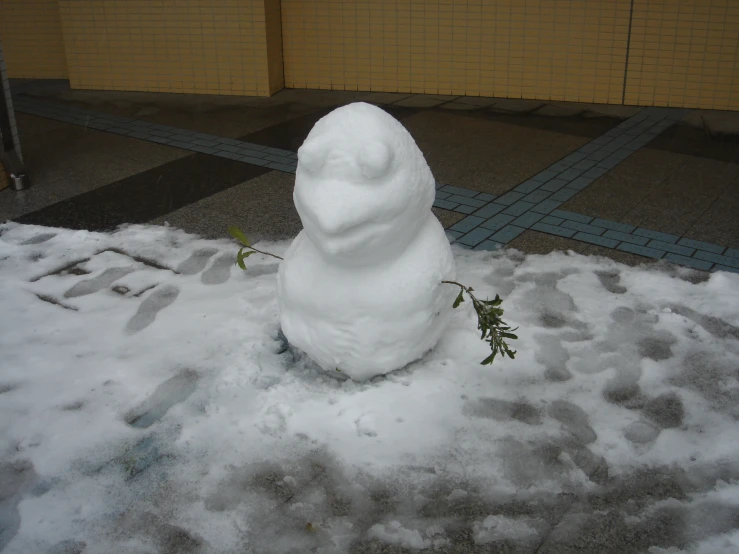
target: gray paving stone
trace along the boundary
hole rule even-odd
[[[559,178],[569,180],[573,180],[581,175],[585,171],[581,169],[571,168],[562,172],[558,177]]]
[[[544,223],[557,226],[561,224],[564,220],[564,219],[556,217],[551,216],[547,216],[540,220]]]
[[[542,182],[542,183],[548,181],[556,176],[559,172],[555,170],[546,169],[533,176],[530,180]]]
[[[615,248],[619,241],[612,239],[607,238],[600,236],[582,232],[579,232],[574,235],[574,239],[598,245],[609,248]]]
[[[603,235],[604,237],[637,245],[644,246],[648,243],[649,239],[645,237],[641,237],[617,231],[611,230],[607,230]]]
[[[295,167],[284,164],[273,162],[269,162],[271,163],[266,164],[266,167],[287,173],[295,173],[296,170]]]
[[[540,220],[546,216],[530,211],[518,217],[512,221],[512,224],[518,226],[522,227],[527,228]]]
[[[170,131],[167,131],[157,128],[149,130],[151,131],[148,132],[152,135],[164,137],[170,137],[173,135],[177,134]]]
[[[197,152],[208,154],[214,154],[218,152],[218,148],[207,147],[205,146],[195,145],[194,144],[189,147],[190,150]]]
[[[596,165],[597,161],[590,159],[584,159],[576,163],[573,167],[573,169],[581,169],[583,172],[587,170]]]
[[[447,236],[450,240],[451,241],[455,240],[460,237],[463,236],[463,233],[449,230],[446,230],[445,232]]]
[[[517,237],[526,230],[523,228],[512,225],[508,225],[501,229],[491,236],[490,240],[501,243],[505,244]]]
[[[292,154],[292,152],[287,150],[279,149],[270,147],[266,147],[262,149],[269,154],[273,154],[279,156],[286,156]]]
[[[739,249],[727,249],[723,254],[730,257],[739,258]],[[705,249],[703,250],[709,250],[707,249],[703,248]]]
[[[480,208],[486,204],[486,202],[482,200],[476,198],[472,198],[461,195],[451,195],[447,200],[451,202],[455,202],[459,204],[462,204],[476,208]],[[267,159],[271,158],[268,155]]]
[[[589,155],[587,159],[596,162],[596,164],[600,163],[603,160],[607,158],[610,154],[610,152],[604,149],[601,149]]]
[[[578,152],[586,153],[587,154],[591,154],[597,151],[602,147],[600,146],[602,145],[591,142],[583,146],[578,149]]]
[[[265,158],[269,155],[267,152],[261,151],[252,150],[251,148],[243,148],[241,151],[243,156],[244,155],[258,158],[267,159]]]
[[[715,254],[710,252],[701,251],[697,251],[693,256],[694,258],[715,263],[726,266],[739,268],[739,258],[732,257],[724,255]]]
[[[737,273],[739,274],[739,268],[734,268],[726,266],[723,266],[719,264],[714,264],[713,270],[717,270],[726,271],[728,272]]]
[[[562,223],[561,226],[566,228],[573,229],[577,231],[594,235],[602,235],[605,231],[605,229],[582,223],[575,221],[567,220]]]
[[[516,186],[513,190],[517,192],[525,193],[529,193],[534,191],[540,187],[543,183],[539,181],[528,180]]]
[[[188,135],[180,134],[173,134],[175,135],[170,135],[169,137],[172,141],[176,141],[190,144],[193,143],[194,138]],[[152,130],[152,134],[154,134],[153,132]]]
[[[534,230],[563,237],[570,238],[577,232],[575,230],[569,229],[564,228],[539,222],[535,224],[530,229]]]
[[[658,259],[662,258],[665,254],[665,251],[659,250],[625,242],[621,242],[617,247],[617,249],[627,252],[647,257]]]
[[[670,243],[676,243],[680,237],[671,234],[654,231],[647,229],[642,228],[638,228],[632,232],[634,235],[641,236]]]
[[[478,216],[470,215],[461,220],[450,227],[451,230],[466,233],[470,231],[485,221],[485,219]]]
[[[473,213],[476,215],[485,218],[489,218],[505,209],[507,206],[495,203],[491,203]]]
[[[236,139],[234,139],[223,137],[219,137],[219,141],[223,144],[225,144],[235,146],[241,146],[245,144],[247,144],[242,141],[240,141]]]
[[[537,190],[528,194],[521,199],[527,202],[537,203],[551,196],[552,192],[541,190]]]
[[[482,200],[485,202],[489,202],[497,198],[493,195],[488,193],[479,193],[473,198],[477,199]]]
[[[562,161],[553,164],[548,167],[547,169],[560,172],[566,170],[572,166],[572,165],[573,164]]]
[[[250,156],[243,156],[238,160],[245,163],[249,163],[255,165],[262,166],[266,166],[267,162],[263,159]]]
[[[152,142],[154,142],[162,144],[168,144],[172,141],[167,138],[162,137],[158,136],[150,136],[148,140]]]
[[[215,153],[215,155],[219,157],[236,160],[239,161],[243,156],[242,154],[238,154],[233,152],[226,152],[221,150]]]
[[[258,144],[240,141],[243,146],[252,150],[261,151],[266,151],[267,147]]]
[[[565,202],[573,197],[581,191],[575,189],[571,189],[568,187],[565,188],[560,190],[551,196],[551,200]]]
[[[594,218],[587,216],[564,210],[554,210],[550,215],[568,220],[574,221],[587,224],[592,222]]]
[[[683,238],[678,241],[678,245],[686,246],[692,248],[709,252],[716,254],[722,254],[724,251],[724,247],[719,245],[704,242],[686,238]]]
[[[152,137],[146,133],[142,132],[133,132],[128,135],[132,137],[133,138],[135,138],[143,140],[147,140]]]
[[[436,199],[433,204],[433,206],[439,208],[443,209],[452,210],[457,207],[458,204],[450,202],[440,199]]]
[[[457,239],[457,242],[463,244],[470,246],[476,246],[484,240],[491,236],[495,231],[479,227],[476,228]]]
[[[283,156],[279,156],[272,154],[268,154],[264,159],[268,161],[286,165],[291,164],[292,160],[289,158]]]
[[[514,216],[503,214],[497,214],[480,225],[481,227],[495,231],[500,229],[504,227],[508,224],[512,222],[515,218]]]
[[[453,211],[469,215],[475,212],[477,208],[472,206],[464,205],[461,204],[456,207]]]
[[[605,174],[608,170],[603,168],[594,167],[584,173],[584,177],[596,179]]]
[[[501,243],[492,241],[491,240],[487,240],[474,247],[474,250],[479,251],[493,251],[498,250],[504,248],[505,245]]]
[[[593,225],[604,228],[622,232],[623,233],[630,233],[634,231],[636,227],[632,225],[626,224],[598,218],[597,218],[590,222]]]
[[[448,193],[440,191],[436,191],[435,198],[435,199],[439,200],[443,200],[448,198],[452,195]]]
[[[617,165],[623,160],[621,159],[615,158],[611,156],[611,157],[607,158],[604,160],[598,163],[597,167],[599,167],[607,169],[611,169]]]
[[[688,247],[670,243],[657,240],[651,240],[647,246],[654,248],[681,255],[690,257],[695,251],[695,249]]]
[[[576,164],[586,158],[587,154],[580,152],[576,151],[563,158],[562,162],[563,161],[572,164]]]
[[[219,147],[220,150],[228,152],[238,153],[242,155],[243,147],[240,145],[235,145],[224,143],[221,140],[221,143]]]
[[[593,182],[594,182],[594,178],[584,177],[579,177],[571,182],[567,186],[567,188],[578,190],[581,190],[585,188]]]
[[[610,158],[617,160],[622,161],[627,158],[634,152],[627,149],[625,148],[627,147],[622,147],[611,155]]]
[[[676,264],[688,266],[697,269],[707,271],[711,269],[714,264],[710,262],[706,261],[696,260],[695,258],[687,257],[672,253],[667,253],[665,257],[668,260]]]
[[[550,198],[539,203],[530,210],[537,213],[547,214],[558,208],[562,205],[562,202],[553,201]]]
[[[512,191],[510,191],[497,198],[495,202],[498,204],[512,205],[522,199],[525,195],[523,193]]]
[[[530,202],[526,202],[521,200],[513,204],[503,211],[504,214],[518,216],[523,214],[527,211],[531,209],[535,204]]]
[[[555,192],[569,184],[570,180],[560,179],[553,179],[543,184],[539,189],[551,192]]]
[[[468,197],[472,197],[476,196],[479,192],[450,185],[445,185],[439,189],[443,192],[447,192],[451,194],[455,194],[464,196]]]

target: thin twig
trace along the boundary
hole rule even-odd
[[[265,252],[257,249],[251,246],[246,247],[246,246],[243,248],[247,248],[261,254],[273,257],[277,259],[283,260],[285,259],[281,257],[268,252]]]

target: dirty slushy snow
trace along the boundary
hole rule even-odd
[[[564,253],[526,256],[513,250],[488,254],[454,249],[458,280],[473,287],[481,297],[503,296],[506,322],[520,327],[516,360],[500,358],[491,367],[478,364],[487,356],[469,301],[453,312],[451,323],[434,350],[402,370],[362,383],[332,378],[279,339],[276,287],[277,260],[254,254],[245,273],[232,266],[237,248],[230,242],[205,240],[168,227],[130,226],[109,234],[7,224],[0,228],[0,551],[10,553],[370,552],[373,543],[393,545],[399,551],[510,548],[514,551],[599,551],[726,554],[739,550],[739,370],[739,275],[718,272],[703,280],[693,271],[674,267],[630,268],[607,259]],[[261,243],[258,247],[282,256],[289,242]]]

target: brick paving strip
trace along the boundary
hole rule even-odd
[[[437,184],[435,207],[468,215],[447,230],[450,241],[462,247],[477,250],[494,250],[502,247],[528,229],[597,245],[707,271],[721,270],[739,273],[739,250],[557,209],[563,204],[684,116],[686,110],[667,108],[645,108],[633,116],[507,192],[499,196],[449,185]],[[289,173],[296,173],[297,153],[213,135],[41,101],[20,95],[14,101],[15,109],[20,112],[183,149],[238,161]]]

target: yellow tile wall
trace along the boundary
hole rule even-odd
[[[273,66],[277,51],[275,39],[269,35],[279,26],[279,0],[59,0],[65,38],[70,81],[72,88],[267,96],[282,86],[277,72],[270,64],[270,52]]]
[[[626,103],[631,104],[739,110],[739,2],[735,0],[635,0],[625,98]]]
[[[621,102],[622,96],[630,4],[627,0],[282,0],[283,38],[286,87],[478,95],[597,102]]]
[[[57,0],[0,0],[0,38],[2,38],[9,77],[14,78],[43,78],[62,79],[67,77],[67,69],[62,29]]]

